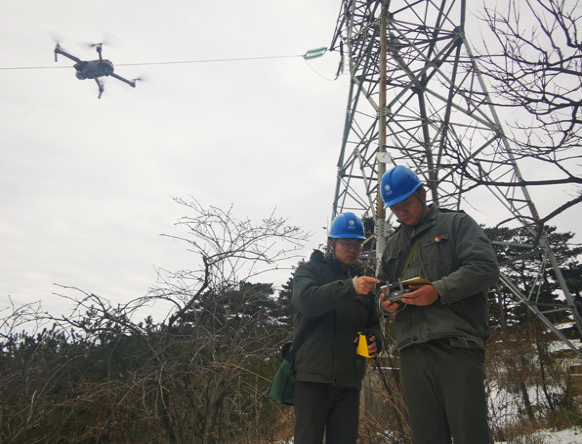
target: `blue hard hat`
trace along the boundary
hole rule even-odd
[[[395,166],[383,175],[381,181],[381,194],[385,204],[385,208],[388,208],[404,200],[413,194],[418,188],[422,186],[422,183],[416,174],[408,168],[403,166]]]
[[[352,238],[365,240],[363,222],[353,213],[347,212],[339,215],[332,221],[329,237],[335,239],[348,238]]]

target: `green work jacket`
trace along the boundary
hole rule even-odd
[[[295,359],[295,376],[297,381],[328,383],[341,387],[360,388],[365,372],[367,358],[357,355],[355,340],[359,332],[377,337],[378,352],[382,346],[378,312],[376,307],[374,294],[360,295],[355,291],[352,281],[353,276],[362,276],[362,270],[355,268],[343,270],[338,261],[332,257],[324,255],[321,251],[315,250],[312,254],[310,260],[297,268],[293,278],[292,302],[295,309],[294,332],[294,342],[301,331],[308,329],[308,336],[298,350]]]
[[[399,350],[410,345],[449,337],[465,339],[483,349],[489,336],[487,290],[498,282],[499,268],[492,246],[483,229],[469,216],[463,212],[439,210],[432,205],[430,211],[422,222],[416,228],[402,225],[387,239],[378,278],[382,281],[395,282],[400,278],[405,279],[420,277],[430,281],[437,291],[440,299],[428,306],[417,306],[406,304],[395,316],[393,327],[396,346]],[[407,268],[403,271],[406,260],[414,244],[420,237],[420,243]]]

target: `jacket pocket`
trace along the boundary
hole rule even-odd
[[[446,231],[445,233],[437,234],[432,234],[432,233],[425,235],[426,239],[423,239],[423,247],[429,247],[434,245],[438,245],[446,243],[448,243],[449,239],[449,235]]]
[[[440,278],[444,275],[449,274],[454,266],[455,260],[455,254],[451,240],[448,232],[442,232],[438,234],[434,233],[430,233],[426,235],[422,242],[421,251],[421,260],[428,279],[432,281]]]
[[[396,281],[400,276],[396,273],[399,268],[399,264],[404,260],[403,255],[403,248],[397,248],[386,252],[382,259],[383,261],[383,271],[389,274],[388,275],[379,277],[381,279],[385,279],[389,282]]]

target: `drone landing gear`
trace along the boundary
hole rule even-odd
[[[97,78],[95,78],[95,80],[98,86],[99,90],[98,99],[100,99],[104,90],[104,87],[102,82]]]

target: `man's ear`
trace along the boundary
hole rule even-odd
[[[329,238],[331,239],[328,239],[328,246],[330,250],[330,251],[334,251],[334,244],[333,239]]]

